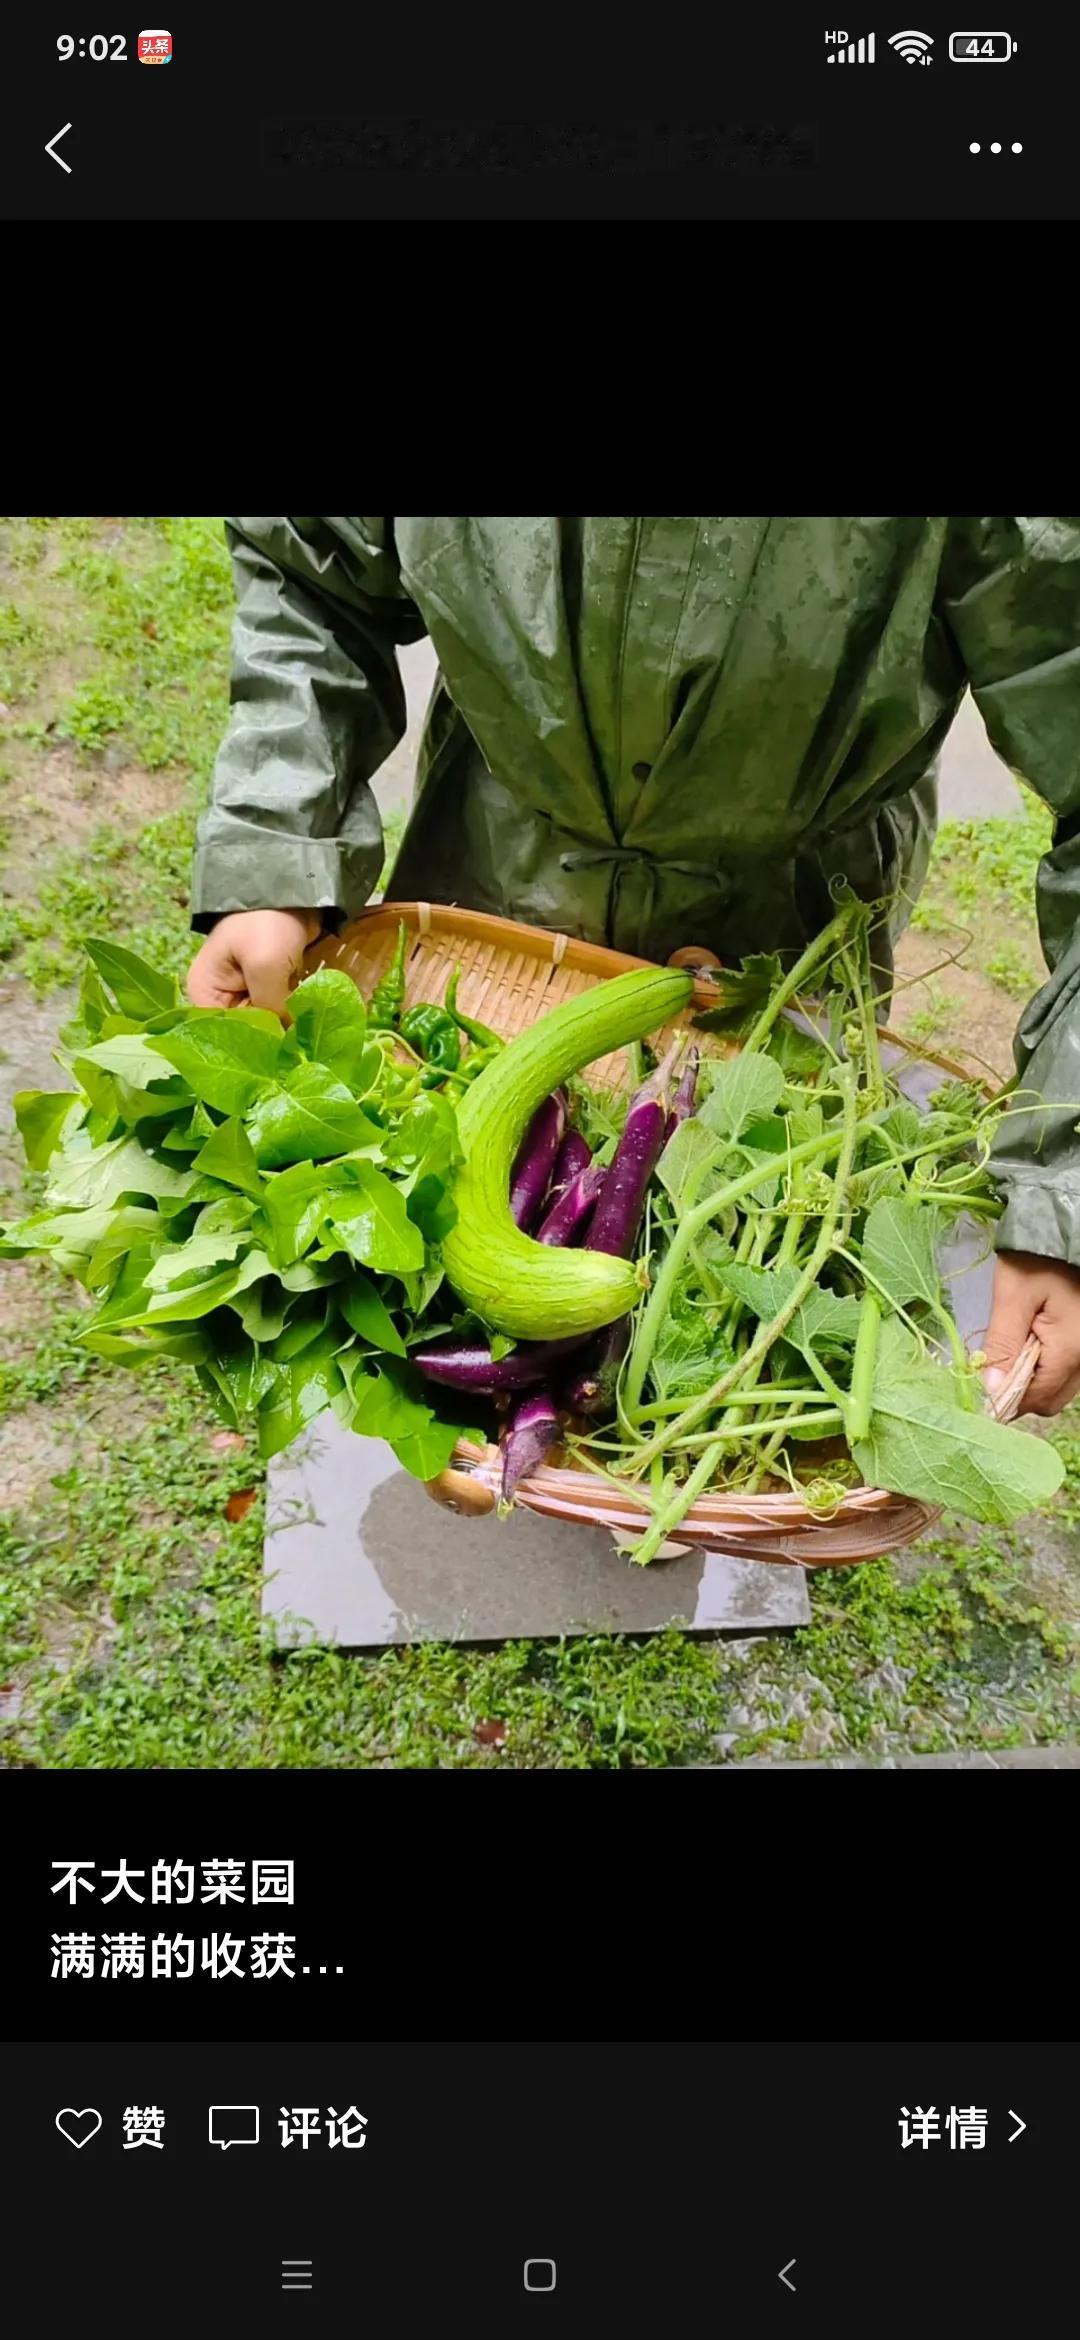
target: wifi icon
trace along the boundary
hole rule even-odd
[[[889,44],[907,63],[925,65],[931,61],[929,53],[933,45],[933,37],[919,31],[908,30],[889,36]]]

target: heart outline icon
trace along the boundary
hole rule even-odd
[[[55,2118],[55,2126],[68,2142],[78,2151],[102,2129],[102,2117],[96,2108],[82,2108],[62,2107]],[[75,2136],[64,2125],[66,2116],[78,2124],[90,2118],[94,2123],[83,2136]]]

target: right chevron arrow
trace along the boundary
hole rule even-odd
[[[1025,2129],[1027,2125],[1012,2108],[1008,2108],[1010,2116],[1017,2124],[1008,2141],[1011,2145]]]

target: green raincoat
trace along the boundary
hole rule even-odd
[[[429,634],[440,666],[421,751],[414,807],[388,889],[393,896],[462,903],[663,960],[682,944],[706,944],[727,961],[766,947],[795,952],[829,915],[830,881],[841,872],[866,900],[900,888],[890,934],[898,933],[924,876],[935,826],[936,756],[969,683],[997,753],[1053,807],[1058,828],[1037,880],[1040,931],[1050,976],[1021,1020],[1015,1051],[1023,1081],[1062,1110],[1011,1124],[996,1161],[1008,1203],[998,1243],[1079,1261],[1080,1256],[1080,652],[1080,518],[235,519],[226,524],[237,580],[232,715],[199,834],[192,923],[203,930],[226,911],[267,906],[318,906],[328,926],[357,913],[377,883],[384,851],[371,778],[403,735],[407,716],[395,649]]]

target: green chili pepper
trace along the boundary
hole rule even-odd
[[[421,1078],[419,1069],[411,1064],[404,1066],[391,1062],[386,1067],[378,1100],[370,1099],[365,1107],[373,1119],[385,1122],[387,1109],[395,1115],[403,1111],[420,1089]]]
[[[505,1044],[500,1040],[494,1048],[471,1047],[464,1065],[453,1077],[462,1084],[470,1083],[494,1058]]]
[[[459,1069],[444,1072],[431,1068],[422,1076],[422,1087],[432,1087],[442,1085],[455,1091],[462,1090],[474,1080],[499,1051],[473,1047]],[[500,1042],[499,1050],[505,1045]]]
[[[462,1031],[479,1047],[493,1053],[505,1045],[499,1035],[481,1023],[462,1014],[456,1006],[457,993],[461,970],[459,965],[455,969],[445,996],[445,1010],[453,1019],[458,1028]]]
[[[428,1064],[443,1073],[455,1071],[459,1065],[461,1052],[457,1028],[453,1018],[442,1007],[431,1004],[419,1004],[408,1011],[401,1021],[401,1036]]]
[[[391,965],[374,990],[369,1007],[368,1022],[371,1029],[393,1029],[397,1027],[405,995],[405,961],[408,937],[406,922],[400,921],[396,949]]]

